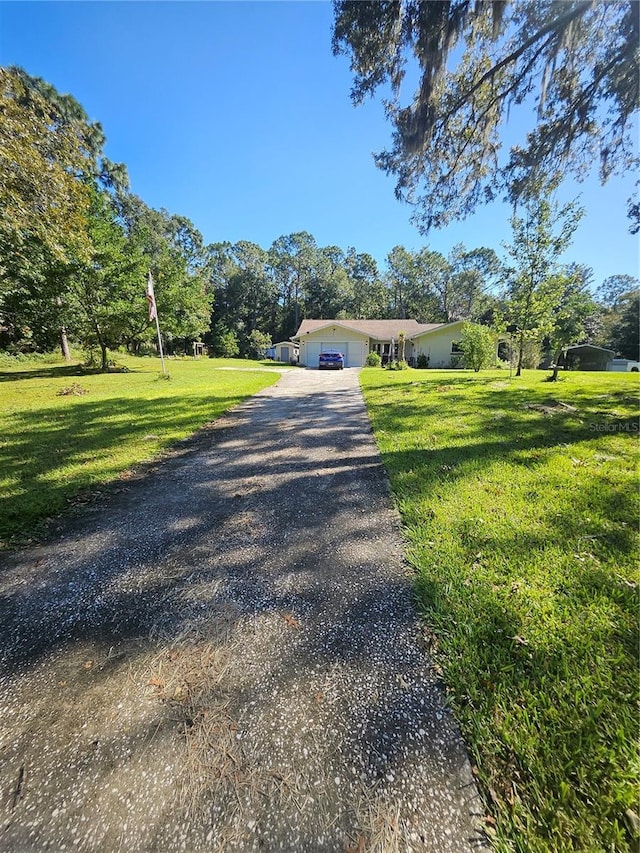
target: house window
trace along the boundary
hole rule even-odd
[[[451,348],[451,354],[454,355],[459,355],[463,354],[463,351],[460,345],[462,343],[459,341],[452,341]]]

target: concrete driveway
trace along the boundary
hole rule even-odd
[[[478,824],[482,809],[463,744],[423,647],[399,527],[354,370],[331,372],[294,370],[133,478],[120,483],[78,518],[62,521],[51,542],[0,556],[0,851],[160,851],[424,851],[462,853],[484,847]]]

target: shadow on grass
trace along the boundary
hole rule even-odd
[[[380,520],[372,509],[388,491],[376,455],[358,451],[364,414],[345,392],[274,399],[255,398],[233,416],[236,427],[208,430],[114,500],[99,501],[94,515],[62,529],[60,545],[6,558],[0,613],[0,645],[9,672],[20,673],[53,651],[63,654],[78,642],[99,642],[107,649],[159,629],[170,644],[199,613],[203,619],[225,600],[238,604],[239,619],[257,613],[279,619],[291,612],[300,623],[299,642],[282,643],[277,671],[286,689],[317,666],[375,672],[382,685],[376,696],[359,701],[355,692],[344,711],[345,731],[355,733],[357,765],[369,780],[384,779],[386,773],[407,772],[417,724],[430,715],[420,701],[434,702],[424,671],[393,630],[411,625],[409,582],[385,575],[383,556],[365,550],[380,534]],[[588,817],[581,828],[567,817],[566,836],[576,849],[611,849],[611,832],[633,800],[623,748],[610,752],[610,726],[619,728],[618,739],[633,742],[636,717],[626,710],[634,686],[635,591],[593,565],[574,561],[560,567],[545,605],[568,617],[566,629],[548,633],[541,644],[524,635],[528,576],[508,568],[574,535],[593,536],[610,551],[628,555],[628,529],[579,527],[585,512],[593,507],[598,516],[620,526],[631,504],[623,487],[602,488],[595,481],[584,488],[579,505],[566,502],[544,507],[546,530],[541,535],[517,532],[504,541],[504,578],[488,578],[472,565],[479,551],[498,551],[501,546],[481,529],[461,524],[458,544],[464,559],[432,551],[438,574],[422,573],[419,589],[450,656],[446,675],[466,685],[461,704],[469,733],[484,727],[494,739],[494,759],[488,776],[510,818],[523,817],[540,837],[570,813]],[[479,425],[473,400],[458,415],[464,430],[456,447],[435,447],[387,450],[383,458],[393,475],[413,470],[416,486],[428,495],[503,460],[534,468],[549,450],[598,438],[573,412],[545,415],[520,408],[496,392],[488,408],[505,412],[496,423],[488,413]],[[372,404],[374,419],[388,432],[404,430],[408,420],[446,412],[446,391],[418,411],[412,402]],[[408,685],[406,706],[390,708],[385,698],[400,673]],[[535,801],[540,787],[547,789],[554,817]],[[592,614],[589,603],[604,598],[607,618]],[[430,757],[435,767],[443,762],[434,731]],[[89,434],[95,433],[96,412],[85,410]],[[564,758],[564,774],[557,775],[553,753]],[[239,687],[232,699],[238,709],[247,698]],[[328,451],[321,466],[313,458],[317,447]],[[525,388],[518,390],[522,401],[539,399]],[[239,442],[237,430],[245,423],[250,433]],[[523,813],[520,798],[529,798]]]
[[[4,672],[20,681],[42,664],[49,669],[75,659],[79,675],[95,691],[110,692],[106,671],[82,672],[82,649],[99,647],[101,660],[116,650],[125,663],[144,637],[162,636],[161,648],[169,650],[187,630],[205,626],[218,609],[233,603],[232,632],[272,619],[276,630],[252,641],[260,647],[239,649],[238,654],[260,656],[260,679],[231,685],[225,699],[230,720],[242,720],[242,737],[250,738],[265,713],[275,749],[284,750],[284,764],[272,769],[304,781],[307,765],[289,766],[300,736],[291,737],[290,720],[306,702],[311,712],[300,721],[322,743],[335,736],[336,744],[322,773],[345,779],[337,804],[321,785],[310,790],[309,818],[297,827],[299,849],[318,849],[318,824],[332,816],[343,835],[331,848],[338,849],[357,823],[349,787],[366,783],[377,797],[391,777],[416,780],[426,765],[438,779],[467,779],[452,784],[455,820],[477,807],[463,750],[453,734],[450,717],[442,712],[443,695],[414,639],[416,624],[410,581],[393,535],[395,519],[387,508],[388,484],[378,455],[372,451],[366,415],[356,394],[338,391],[301,396],[254,397],[226,419],[181,444],[160,466],[126,485],[126,491],[98,502],[93,513],[61,523],[56,542],[0,556],[0,649]],[[76,426],[93,441],[103,405],[82,402]],[[55,722],[64,715],[64,698],[54,678],[42,704],[48,703]],[[284,718],[269,712],[273,688],[293,701]],[[470,818],[457,849],[473,849],[479,841]],[[414,818],[410,798],[401,796],[397,814],[407,823]],[[27,732],[19,745],[22,763],[39,761],[30,752]],[[155,733],[150,729],[129,749],[146,750]],[[147,429],[158,411],[150,407],[139,413]],[[134,666],[127,678],[145,678]],[[59,737],[60,726],[51,725],[51,738]],[[176,702],[166,710],[176,718]],[[83,778],[95,769],[79,768]],[[267,755],[266,769],[277,760]],[[421,843],[433,847],[431,835]]]
[[[475,752],[487,788],[501,817],[502,838],[519,839],[519,849],[632,849],[623,814],[636,802],[632,747],[639,723],[637,669],[637,496],[631,459],[637,452],[637,396],[632,388],[593,388],[510,386],[506,392],[478,379],[476,397],[456,392],[455,382],[442,379],[439,392],[435,380],[423,387],[385,386],[371,389],[369,407],[383,447],[383,457],[408,530],[410,559],[418,572],[417,593],[440,641],[445,675],[454,692],[456,709]],[[616,434],[612,446],[602,442],[604,434]]]
[[[136,464],[136,451],[122,455],[119,450],[135,440],[138,444],[148,442],[151,448],[148,453],[137,451],[144,461],[185,433],[192,432],[246,398],[246,394],[227,393],[175,398],[96,400],[82,399],[41,410],[24,411],[13,414],[0,449],[0,469],[14,481],[11,493],[0,495],[0,538],[30,530],[39,519],[58,513],[75,494],[117,476],[126,468]]]
[[[44,366],[37,368],[31,368],[23,370],[18,369],[14,369],[10,371],[2,371],[0,368],[0,382],[9,382],[18,381],[26,379],[75,377],[97,372],[98,371],[89,371],[81,365],[66,365],[62,366],[50,367]]]
[[[105,371],[83,365],[65,365],[64,366],[33,368],[22,370],[0,371],[0,382],[9,382],[30,379],[38,379],[75,377],[130,373],[153,372],[147,369],[141,371],[127,367],[112,367]]]

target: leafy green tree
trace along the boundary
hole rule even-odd
[[[497,354],[497,338],[495,332],[485,326],[473,323],[465,323],[462,328],[460,344],[463,355],[463,361],[466,367],[470,368],[477,372],[483,369],[495,367]]]
[[[336,246],[318,248],[309,268],[304,299],[304,316],[332,319],[342,316],[345,307],[348,303],[349,297],[349,282],[347,273],[345,269],[345,259],[344,252]]]
[[[282,309],[282,326],[280,330],[282,337],[288,337],[296,332],[300,324],[302,306],[317,259],[317,245],[314,238],[307,232],[299,232],[279,237],[272,245],[269,251],[271,268],[279,290],[279,298]]]
[[[621,275],[620,274],[611,276],[604,280],[598,291],[598,295],[603,304],[611,309],[615,309],[620,301],[626,298],[628,294],[636,290],[640,287],[640,282],[638,278],[627,274]]]
[[[580,176],[600,157],[600,176],[604,182],[613,171],[627,171],[636,154],[630,118],[638,109],[639,15],[635,0],[605,3],[594,0],[483,2],[452,0],[448,2],[361,2],[345,0],[335,3],[333,53],[349,55],[354,79],[351,96],[355,105],[385,86],[385,112],[393,127],[393,147],[376,155],[377,166],[397,178],[396,196],[416,204],[415,220],[424,231],[464,216],[505,190],[513,201],[529,193],[543,174],[559,178],[568,171]],[[511,149],[509,159],[500,158],[500,130],[512,109],[528,101],[538,109],[532,131]],[[418,77],[417,90],[407,104],[401,104],[402,87],[409,75]],[[629,213],[637,216],[639,206],[630,204]]]
[[[450,322],[454,317],[454,283],[451,264],[441,253],[425,247],[414,255],[414,262],[415,278],[413,282],[413,288],[409,290],[409,315],[421,322]]]
[[[41,245],[53,260],[67,260],[88,255],[86,219],[90,205],[90,187],[95,182],[108,189],[125,189],[129,182],[123,164],[112,164],[104,155],[105,136],[99,123],[90,121],[81,105],[70,95],[63,95],[43,79],[31,76],[19,67],[0,68],[0,236],[0,247],[5,258],[11,255],[14,274],[17,266],[30,266],[30,251]]]
[[[124,343],[132,348],[156,336],[148,324],[143,284],[148,270],[153,270],[163,331],[169,345],[199,336],[209,325],[211,300],[202,272],[205,261],[201,235],[187,219],[149,208],[127,192],[128,179],[123,165],[111,163],[104,155],[105,136],[99,123],[89,121],[81,105],[70,95],[61,95],[52,85],[17,68],[0,70],[0,317],[17,345],[21,338],[37,348],[51,348],[55,333],[68,353],[67,336],[100,350],[102,367],[107,367],[107,349]]]
[[[587,320],[596,312],[596,305],[588,289],[588,283],[579,267],[572,270],[568,269],[556,275],[550,285],[550,290],[555,291],[559,294],[559,300],[552,310],[551,325],[548,337],[553,357],[553,372],[550,378],[553,382],[558,379],[558,364],[563,350],[570,345],[583,342],[587,336]]]
[[[146,263],[142,251],[132,251],[125,232],[116,219],[116,212],[108,195],[94,187],[89,218],[89,233],[91,241],[91,252],[88,262],[71,264],[67,269],[66,284],[61,300],[66,310],[66,326],[73,330],[73,336],[90,350],[99,349],[101,369],[106,370],[109,363],[108,350],[143,334],[147,326],[147,310],[144,289]]]
[[[560,257],[570,243],[583,211],[573,202],[560,208],[555,201],[549,200],[542,191],[528,197],[524,203],[521,216],[515,212],[511,219],[513,242],[505,247],[514,265],[509,271],[507,321],[517,327],[518,345],[518,362],[516,376],[521,375],[525,339],[530,338],[540,340],[553,330],[553,311],[560,301],[563,290],[563,280],[557,276]]]
[[[399,317],[410,317],[423,322],[451,322],[461,319],[468,320],[479,317],[495,303],[495,298],[489,295],[489,290],[496,285],[501,268],[494,250],[482,248],[469,251],[460,243],[453,249],[448,258],[426,247],[417,252],[411,252],[400,246],[394,247],[387,257],[387,283],[394,312]]]
[[[449,322],[462,319],[476,321],[496,307],[497,298],[494,292],[503,273],[503,269],[494,250],[485,247],[469,250],[461,244],[454,246],[447,259],[451,269],[447,316]]]
[[[138,197],[128,194],[118,198],[118,220],[122,225],[127,238],[128,252],[143,259],[143,265],[152,272],[155,284],[155,292],[162,333],[169,352],[180,346],[186,353],[191,342],[200,339],[210,326],[213,292],[208,286],[205,268],[207,259],[201,235],[188,219],[150,208]],[[152,343],[155,339],[155,326],[149,325],[144,314],[144,332],[140,328],[137,311],[134,311],[126,343],[133,350],[142,342]]]
[[[38,81],[16,68],[0,68],[0,320],[9,340],[19,345],[24,342],[37,347],[53,345],[51,333],[55,327],[54,339],[60,341],[68,357],[68,344],[64,327],[53,323],[59,321],[60,293],[55,272],[64,263],[75,257],[87,258],[89,251],[87,220],[90,203],[89,187],[77,177],[86,171],[89,158],[85,145],[89,129],[82,115],[66,120],[60,103]]]
[[[243,328],[245,336],[257,328],[260,332],[272,334],[273,328],[279,318],[277,300],[277,289],[276,284],[270,274],[268,252],[256,244],[245,241],[241,241],[234,246],[233,254],[238,268],[238,276],[234,283],[242,297],[235,309],[237,326]]]
[[[231,329],[225,327],[222,323],[217,323],[212,330],[210,338],[211,343],[210,347],[214,355],[226,358],[232,358],[238,355],[240,351],[237,334]]]
[[[61,333],[64,323],[61,308],[61,281],[66,274],[66,266],[61,260],[56,260],[39,240],[33,240],[25,251],[28,262],[23,260],[14,264],[15,256],[3,256],[5,267],[0,296],[0,325],[2,329],[2,347],[20,351],[46,351],[55,349],[61,342]]]
[[[51,258],[62,260],[73,254],[87,251],[86,216],[89,206],[89,196],[86,188],[75,176],[77,170],[82,168],[84,154],[78,128],[58,121],[55,111],[41,95],[31,89],[15,70],[0,68],[0,251],[1,255],[0,278],[5,282],[41,260],[41,246]]]
[[[640,332],[639,328],[640,308],[640,290],[636,289],[627,293],[619,299],[616,308],[615,315],[610,327],[610,344],[619,356],[640,361]]]
[[[259,359],[264,358],[265,351],[271,346],[272,342],[270,335],[261,332],[257,329],[254,329],[249,336],[250,355],[255,358]]]
[[[395,246],[388,254],[386,260],[387,270],[386,281],[390,296],[390,307],[395,317],[403,319],[407,318],[407,299],[414,286],[415,276],[415,266],[413,256],[402,246]]]
[[[634,295],[640,292],[640,279],[629,275],[614,275],[607,278],[596,291],[599,311],[595,318],[595,322],[590,322],[590,341],[599,346],[614,349],[619,355],[623,351],[632,353],[635,351],[633,341],[636,320],[633,316],[629,316],[630,324],[623,320],[623,316],[633,302]],[[625,344],[628,339],[630,347]],[[628,357],[637,358],[633,355]],[[626,328],[627,332],[622,330]]]
[[[108,349],[144,335],[148,325],[144,286],[146,265],[141,253],[132,248],[114,210],[112,197],[95,185],[88,185],[90,204],[86,217],[87,246],[81,254],[69,255],[64,259],[57,259],[37,240],[30,248],[31,264],[16,270],[12,279],[13,289],[5,295],[3,310],[20,326],[15,338],[30,341],[38,350],[53,349],[63,331],[63,345],[67,336],[91,350],[100,350],[103,370],[108,366]]]
[[[228,328],[235,330],[238,337],[241,352],[246,355],[252,351],[250,339],[253,330],[272,336],[279,324],[280,314],[276,283],[270,275],[267,252],[256,244],[246,241],[235,243],[214,244],[207,248],[207,262],[206,273],[214,294],[213,324],[221,323]]]
[[[375,259],[367,253],[359,253],[351,246],[347,251],[345,258],[345,268],[348,280],[348,291],[347,300],[344,308],[346,315],[354,319],[382,319],[388,316],[388,293],[382,282]]]
[[[60,94],[54,86],[41,78],[30,75],[20,67],[14,66],[8,70],[17,76],[27,91],[27,102],[36,97],[41,97],[46,102],[50,127],[57,133],[70,133],[77,136],[83,156],[74,175],[89,185],[94,182],[104,189],[115,192],[126,192],[130,184],[125,164],[112,162],[106,156],[104,150],[106,139],[101,123],[94,121],[90,121],[83,107],[71,94]]]

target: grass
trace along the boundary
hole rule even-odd
[[[538,371],[510,381],[504,372],[416,371],[393,373],[372,368],[362,370],[361,380],[375,433],[403,521],[430,643],[464,733],[491,813],[486,826],[498,853],[560,853],[570,851],[629,851],[637,849],[638,779],[637,746],[638,729],[638,377],[630,374],[570,373],[552,385]]]
[[[126,478],[131,468],[158,455],[162,450],[189,435],[247,397],[277,380],[278,372],[248,372],[248,367],[274,366],[270,363],[228,359],[181,359],[168,361],[169,379],[162,377],[159,359],[124,357],[118,359],[127,372],[98,373],[84,372],[79,365],[51,364],[49,359],[18,361],[5,357],[0,364],[0,545],[37,534],[44,520],[117,478]],[[216,369],[229,366],[244,368],[236,371]]]

